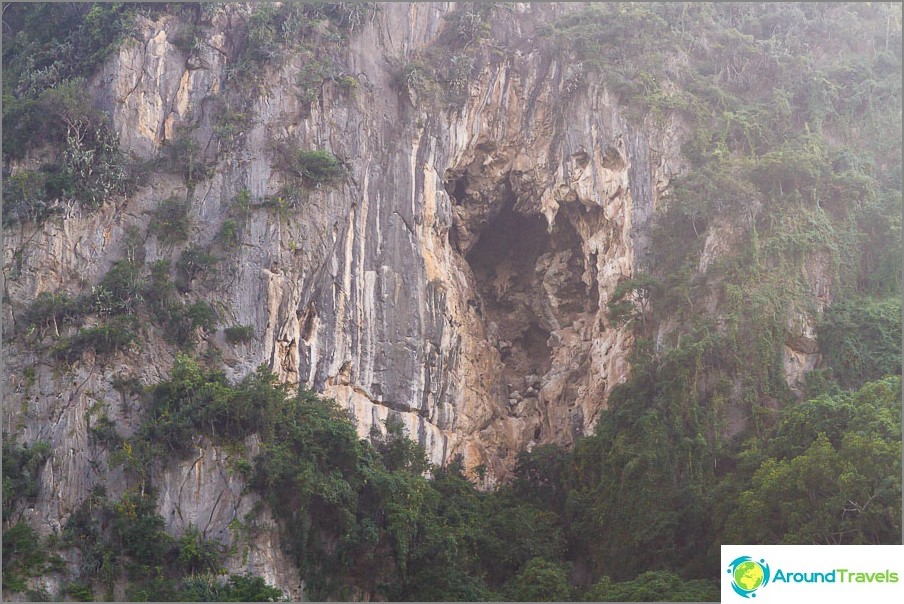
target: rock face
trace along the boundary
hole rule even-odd
[[[461,452],[469,469],[485,463],[489,482],[506,478],[518,451],[543,443],[568,444],[591,429],[612,388],[629,373],[630,332],[608,320],[606,303],[618,282],[643,267],[652,212],[680,166],[678,124],[632,126],[597,80],[588,76],[576,87],[571,66],[562,62],[534,30],[567,6],[515,4],[510,14],[493,21],[493,40],[512,51],[476,65],[459,106],[449,107],[398,84],[399,69],[436,45],[454,4],[388,3],[349,38],[344,70],[360,82],[353,96],[326,79],[311,106],[300,96],[296,78],[306,59],[290,53],[271,63],[241,141],[233,150],[213,150],[214,99],[226,84],[230,40],[249,7],[229,4],[215,15],[197,50],[189,57],[172,43],[182,24],[172,15],[140,24],[140,39],[124,44],[91,83],[91,94],[112,116],[123,147],[151,159],[183,128],[217,162],[209,178],[199,181],[191,196],[192,231],[188,242],[172,246],[148,231],[151,214],[163,198],[187,195],[181,177],[158,172],[139,193],[89,214],[74,210],[66,218],[14,227],[5,231],[6,324],[15,329],[22,308],[40,292],[64,290],[74,294],[97,283],[114,262],[126,256],[130,233],[140,232],[145,265],[176,257],[188,245],[210,246],[238,193],[247,188],[254,200],[277,194],[283,184],[272,140],[287,141],[302,149],[325,149],[348,162],[348,175],[342,182],[313,189],[304,202],[284,213],[254,208],[240,227],[240,247],[225,260],[215,281],[193,283],[193,295],[217,303],[221,326],[253,325],[257,338],[245,344],[227,344],[219,331],[199,348],[219,346],[231,377],[239,378],[264,362],[288,382],[306,382],[353,411],[362,437],[396,413],[437,464]],[[37,349],[7,339],[4,430],[21,441],[48,440],[54,452],[44,471],[39,506],[25,513],[44,534],[58,528],[99,481],[113,497],[123,489],[120,475],[105,468],[106,452],[89,442],[86,418],[92,405],[103,405],[123,436],[129,434],[142,414],[138,402],[112,386],[123,375],[149,384],[167,376],[175,351],[151,326],[141,346],[101,364],[87,355],[67,371],[51,366]],[[160,478],[159,508],[174,534],[191,524],[230,544],[235,537],[228,527],[255,503],[228,470],[228,453],[199,440],[196,459],[170,465]],[[247,545],[251,554],[231,561],[234,569],[249,569],[300,598],[303,594],[296,570],[278,549],[278,530],[264,518],[266,529]],[[33,383],[24,377],[27,366],[35,368]]]

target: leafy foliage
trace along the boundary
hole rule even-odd
[[[284,595],[282,591],[267,584],[263,578],[249,574],[241,575],[231,574],[225,583],[210,575],[196,575],[186,578],[183,583],[183,587],[179,600],[183,601],[210,602],[271,602],[284,601]]]
[[[856,387],[867,381],[901,373],[901,297],[895,297],[882,300],[867,299],[853,299],[834,303],[826,312],[818,328],[819,343],[826,365],[831,368],[838,383],[847,388]]]
[[[3,437],[2,462],[3,477],[2,482],[2,499],[3,503],[2,516],[4,522],[10,521],[14,509],[13,505],[18,500],[25,499],[26,501],[34,499],[38,493],[37,475],[44,462],[49,458],[51,449],[48,443],[41,441],[36,442],[29,446],[20,447],[11,442],[5,433]]]
[[[62,339],[53,345],[52,352],[56,359],[68,363],[72,363],[81,357],[85,352],[90,350],[96,355],[110,355],[118,351],[125,350],[137,340],[134,331],[134,321],[127,319],[117,318],[108,323],[92,327],[80,329],[75,335]]]
[[[82,556],[78,579],[67,587],[67,593],[81,600],[92,600],[96,585],[110,589],[116,579],[126,579],[127,597],[134,601],[274,601],[283,599],[283,592],[266,584],[262,578],[249,575],[231,575],[225,583],[215,578],[221,567],[225,548],[217,542],[209,540],[196,527],[190,527],[176,540],[164,530],[164,520],[155,510],[155,496],[153,490],[129,491],[116,501],[109,501],[102,489],[96,488],[69,519],[63,531],[63,545],[80,549]]]
[[[173,243],[187,240],[191,223],[191,218],[189,214],[189,205],[187,200],[181,200],[175,197],[171,197],[159,202],[149,228],[150,232],[157,234],[159,239],[165,243]]]
[[[42,576],[55,570],[60,570],[65,562],[58,556],[50,553],[46,541],[40,538],[32,528],[23,522],[19,522],[3,532],[3,548],[4,560],[2,578],[3,589],[12,592],[23,592],[28,590],[27,578]]]
[[[687,580],[669,571],[648,571],[629,581],[613,584],[608,577],[604,577],[590,589],[584,597],[584,601],[611,602],[657,602],[662,601],[679,602],[683,601],[696,602],[718,601],[720,596],[719,585],[716,580]]]
[[[901,533],[901,482],[901,378],[888,378],[867,384],[857,392],[826,396],[810,401],[790,411],[778,427],[776,437],[765,450],[766,455],[753,475],[750,488],[740,494],[736,510],[727,521],[727,539],[742,538],[751,543],[877,544],[893,542]]]
[[[345,175],[345,168],[338,158],[328,151],[322,150],[301,150],[295,149],[288,143],[278,143],[277,148],[277,156],[280,160],[282,169],[292,176],[300,179],[305,186],[311,187],[335,181]]]
[[[231,344],[235,344],[243,342],[247,342],[253,340],[255,335],[255,330],[253,325],[234,325],[224,329],[224,335],[227,342]]]

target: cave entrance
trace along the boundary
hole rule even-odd
[[[539,302],[545,295],[542,289],[542,275],[538,275],[536,269],[538,260],[552,248],[545,220],[540,216],[525,216],[515,210],[513,197],[504,201],[502,209],[483,227],[477,241],[465,256],[472,270],[485,324],[492,343],[496,345],[506,369],[505,378],[518,389],[526,376],[534,375],[542,376],[550,369],[551,351],[548,342],[553,325],[537,312]]]

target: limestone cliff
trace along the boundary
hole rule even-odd
[[[444,54],[455,3],[379,4],[343,41],[336,59],[353,90],[336,78],[320,80],[310,103],[298,79],[312,57],[288,50],[275,57],[260,75],[264,83],[232,145],[217,135],[218,100],[227,92],[237,32],[248,25],[249,5],[225,4],[198,28],[198,41],[189,51],[175,43],[187,24],[173,15],[139,21],[137,38],[125,42],[88,84],[95,103],[111,115],[122,146],[146,161],[159,157],[179,136],[189,136],[212,168],[190,188],[180,175],[158,169],[134,195],[110,200],[95,212],[75,208],[40,225],[25,223],[4,230],[5,322],[11,332],[21,327],[22,310],[43,291],[78,292],[97,284],[116,261],[138,252],[146,265],[176,258],[189,246],[212,247],[238,196],[246,189],[253,201],[278,197],[285,188],[279,146],[330,151],[348,168],[340,182],[314,187],[289,208],[251,207],[239,226],[239,246],[222,261],[215,279],[195,281],[185,300],[206,299],[218,309],[218,330],[205,334],[197,354],[219,350],[231,377],[240,378],[263,362],[288,383],[306,382],[353,411],[362,438],[394,413],[438,464],[461,452],[468,468],[486,464],[488,485],[505,478],[519,451],[544,443],[568,444],[591,429],[610,392],[630,372],[631,330],[610,320],[606,304],[618,283],[644,267],[653,212],[682,167],[680,122],[630,121],[595,76],[576,77],[578,67],[563,62],[537,29],[569,6],[516,3],[488,19],[495,48],[478,53],[454,103],[399,76],[407,65]],[[44,351],[52,341],[50,333],[35,347],[7,337],[3,430],[22,442],[49,441],[54,451],[43,472],[39,504],[25,515],[44,534],[57,530],[99,482],[115,497],[124,488],[120,470],[107,468],[108,452],[88,439],[88,422],[99,405],[126,437],[143,413],[138,398],[121,387],[125,377],[150,385],[166,375],[177,349],[152,325],[145,325],[140,344],[103,362],[87,354],[67,369],[52,365]],[[229,469],[234,454],[198,439],[195,459],[170,465],[159,479],[159,510],[175,534],[192,524],[226,543],[238,542],[234,526],[256,503]],[[249,569],[298,597],[303,595],[298,573],[280,551],[278,531],[265,515],[261,532],[230,560],[233,569]],[[168,243],[149,227],[159,202],[170,197],[190,198],[191,231],[186,242]],[[787,372],[795,379],[814,362],[812,327],[802,312],[798,338],[787,345]],[[227,343],[222,328],[236,324],[253,326],[255,337],[247,343]],[[713,230],[712,255],[731,235]],[[247,436],[249,456],[255,452],[254,434]]]

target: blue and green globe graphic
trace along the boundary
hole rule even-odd
[[[734,560],[730,565],[727,572],[732,576],[732,587],[736,593],[746,598],[756,597],[755,591],[768,583],[770,578],[770,572],[768,564],[767,565],[763,559],[758,562],[747,556],[743,556]]]

